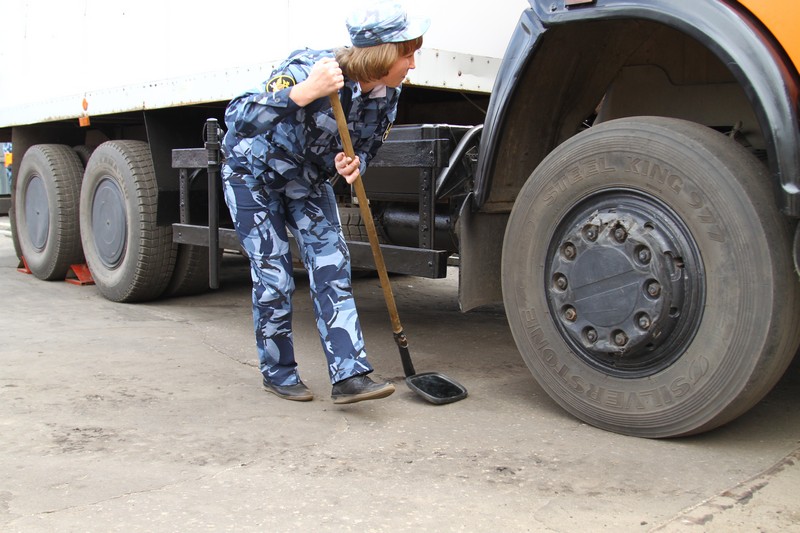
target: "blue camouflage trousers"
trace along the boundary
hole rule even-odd
[[[310,290],[322,347],[326,357],[331,384],[353,376],[368,373],[373,370],[367,360],[361,328],[352,293],[349,251],[344,240],[332,186],[326,182],[320,188],[321,194],[298,199],[289,198],[282,192],[269,189],[263,181],[250,175],[223,171],[224,197],[230,211],[240,241],[250,261],[254,328],[261,373],[273,384],[283,386],[296,384],[299,379],[295,358],[292,333],[292,297],[295,287],[287,226],[295,238],[310,279]]]

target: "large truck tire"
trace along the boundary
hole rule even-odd
[[[731,139],[701,125],[668,118],[642,117],[609,121],[569,139],[542,162],[523,187],[510,216],[503,247],[502,280],[504,303],[513,336],[524,360],[543,389],[566,410],[587,423],[619,433],[655,438],[701,433],[731,421],[756,404],[781,377],[798,348],[800,326],[798,279],[793,275],[790,231],[775,204],[772,183],[763,164]]]
[[[163,294],[164,297],[178,297],[202,294],[209,290],[209,247],[193,245],[179,244],[173,274]],[[221,256],[221,249],[217,254]]]
[[[81,163],[85,167],[92,154],[94,150],[94,147],[86,145],[78,145],[73,147],[73,149],[80,159]]]
[[[8,216],[9,218],[12,241],[14,248],[15,254],[18,259],[22,257],[22,253],[20,247],[19,240],[16,229],[16,213],[14,203],[14,193],[12,189],[12,200],[11,205],[9,208]]]
[[[176,257],[176,246],[172,241],[172,226],[159,226],[156,219],[158,191],[149,146],[142,141],[109,141],[96,148],[87,164],[80,196],[80,220],[81,236],[86,260],[98,289],[105,298],[118,302],[131,302],[152,300],[160,296],[171,279]]]
[[[370,238],[359,207],[338,207],[344,237],[347,241],[368,243]],[[353,268],[351,274],[354,278],[363,279],[377,276],[377,270],[370,268]],[[388,240],[379,222],[375,221],[376,234],[380,244],[388,244]]]
[[[369,238],[367,230],[359,208],[357,207],[338,207],[343,233],[346,240],[357,242],[369,242]],[[376,220],[375,225],[379,243],[383,244],[387,244],[388,240],[381,225]]]
[[[64,280],[70,265],[83,262],[78,220],[78,201],[84,167],[77,156],[69,146],[50,144],[42,144],[30,147],[23,158],[16,181],[14,195],[14,232],[19,244],[19,253],[34,276],[43,280]]]

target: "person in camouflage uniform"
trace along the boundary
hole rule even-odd
[[[414,52],[420,48],[429,20],[409,18],[400,4],[383,2],[350,14],[346,22],[353,47],[318,51],[306,49],[292,53],[271,75],[266,82],[232,100],[224,113],[227,130],[221,147],[226,158],[222,167],[223,192],[238,236],[251,264],[253,314],[257,349],[264,388],[284,399],[306,401],[314,397],[298,375],[292,339],[292,295],[295,287],[287,229],[294,235],[309,274],[311,294],[322,347],[326,357],[334,403],[348,403],[385,397],[395,392],[392,383],[376,383],[366,375],[374,370],[368,361],[352,292],[349,254],[343,235],[330,178],[338,174],[353,184],[379,148],[395,118],[400,87],[409,69],[414,68]],[[357,158],[345,157],[328,96],[339,90]]]

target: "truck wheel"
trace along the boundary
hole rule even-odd
[[[22,257],[22,254],[19,243],[19,238],[17,234],[16,225],[16,213],[14,203],[14,192],[12,188],[11,199],[12,197],[11,205],[9,208],[8,215],[10,226],[12,241],[14,247],[15,255],[18,259]]]
[[[98,146],[87,163],[80,199],[80,227],[85,256],[95,282],[102,295],[111,301],[124,302],[145,301],[159,297],[169,282],[175,265],[176,247],[172,240],[172,226],[159,226],[156,219],[158,189],[148,144],[138,141],[110,141]]]
[[[343,231],[346,240],[357,242],[369,242],[368,233],[359,208],[357,207],[339,207],[339,213]],[[375,225],[379,243],[387,245],[388,241],[381,225],[376,221]]]
[[[16,183],[14,213],[15,221],[14,230],[19,242],[19,251],[34,276],[43,280],[64,279],[71,264],[83,262],[80,238],[78,231],[78,200],[83,169],[78,157],[71,148],[63,145],[43,144],[33,146],[28,149],[22,161]]]
[[[668,437],[699,433],[731,421],[757,403],[780,378],[798,348],[799,293],[793,270],[788,222],[780,216],[774,200],[772,184],[764,166],[732,140],[698,124],[666,118],[642,117],[605,122],[570,139],[548,156],[525,183],[510,216],[503,247],[502,280],[504,302],[512,333],[524,360],[543,389],[566,410],[587,423],[615,432],[644,437]]]
[[[176,261],[172,277],[163,294],[166,297],[177,297],[201,294],[209,290],[209,252],[208,247],[194,245],[178,244]]]
[[[78,145],[73,147],[73,149],[79,157],[84,167],[86,166],[91,155],[95,148],[90,146],[84,145]]]
[[[360,242],[369,242],[368,232],[360,211],[359,207],[338,207],[344,237],[347,241]],[[363,279],[377,276],[377,270],[369,268],[353,268],[351,273],[354,278]],[[375,224],[376,232],[379,244],[388,244],[388,240],[381,225],[376,220]]]

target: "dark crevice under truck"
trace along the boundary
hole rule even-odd
[[[570,414],[599,428],[647,438],[698,434],[731,421],[756,404],[782,376],[798,349],[800,316],[797,273],[800,167],[797,64],[800,60],[800,7],[792,0],[531,0],[514,28],[491,91],[452,90],[407,83],[397,124],[365,178],[389,271],[443,278],[450,258],[458,257],[460,302],[464,311],[502,300],[519,351],[541,387]],[[32,123],[0,124],[0,140],[13,142],[15,163],[10,211],[17,250],[35,276],[62,280],[71,264],[86,262],[101,293],[112,301],[139,301],[203,291],[216,280],[217,249],[237,249],[225,207],[216,199],[215,146],[209,119],[221,120],[227,97],[199,104],[93,114],[88,128],[76,124],[80,114]],[[371,260],[350,191],[341,180],[336,185],[356,267],[370,268]],[[439,67],[425,48],[417,65]]]

